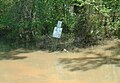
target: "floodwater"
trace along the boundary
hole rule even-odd
[[[105,62],[106,58],[105,60],[104,56],[111,56],[113,51],[116,47],[116,42],[110,42],[107,44],[98,46],[85,49],[80,49],[80,52],[76,53],[68,52],[67,53],[63,52],[56,52],[50,53],[46,51],[37,51],[29,53],[21,53],[13,56],[20,57],[27,57],[25,58],[17,58],[13,60],[12,59],[6,60],[0,60],[0,83],[120,83],[120,74],[119,59],[110,60],[112,61],[110,62]],[[103,57],[104,58],[99,58],[99,57]]]

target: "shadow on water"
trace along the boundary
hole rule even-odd
[[[117,66],[120,66],[120,58],[118,59],[119,58],[106,57],[108,56],[104,57],[89,57],[79,58],[67,59],[69,58],[60,59],[60,63],[64,65],[64,68],[66,68],[71,71],[75,71],[79,70],[86,71],[91,69],[95,69],[102,66],[102,65],[109,64],[113,64]]]
[[[1,41],[0,42],[0,60],[15,60],[24,59],[28,57],[26,56],[18,56],[18,54],[23,53],[29,53],[33,51],[31,50],[29,50],[21,48],[17,49],[12,47],[8,44]]]
[[[75,58],[61,58],[59,59],[59,63],[63,65],[63,68],[67,69],[71,71],[76,71],[80,70],[85,71],[98,68],[104,65],[114,65],[118,67],[120,67],[120,42],[119,42],[115,44],[117,45],[116,46],[104,49],[104,50],[108,50],[112,51],[112,55],[110,56],[104,56],[104,54],[101,54],[93,53],[97,56],[95,57],[89,57]]]
[[[13,50],[12,51],[2,52],[0,50],[0,60],[13,60],[24,59],[28,57],[26,56],[18,56],[18,54],[22,53],[26,53],[28,52],[24,52]]]

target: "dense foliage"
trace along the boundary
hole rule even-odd
[[[63,21],[63,26],[62,24],[63,32],[62,37],[59,42],[59,43],[63,42],[65,45],[67,41],[70,45],[72,43],[76,46],[82,47],[94,44],[99,41],[105,38],[109,38],[114,37],[120,38],[120,0],[0,0],[0,40],[2,41],[4,40],[9,41],[10,44],[16,46],[21,46],[25,47],[34,45],[35,46],[46,48],[52,44],[54,44],[54,38],[52,38],[52,35],[53,29],[56,25],[57,21],[59,20]],[[44,46],[49,45],[46,47]],[[69,46],[68,44],[66,47]]]

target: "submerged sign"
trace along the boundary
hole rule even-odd
[[[61,38],[62,31],[61,24],[62,26],[62,21],[58,21],[57,26],[56,28],[55,26],[53,33],[53,37],[57,38]]]
[[[57,38],[61,38],[62,30],[62,28],[55,27],[53,33],[53,37]]]

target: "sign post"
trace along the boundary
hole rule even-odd
[[[62,31],[61,24],[62,26],[62,21],[58,21],[57,25],[58,26],[54,28],[53,35],[54,38],[61,38]]]
[[[56,38],[61,38],[62,28],[55,27],[53,33],[53,37]]]
[[[52,36],[55,38],[54,45],[53,44],[54,48],[52,49],[56,50],[57,48],[58,43],[60,38],[61,38],[62,30],[61,25],[62,27],[62,21],[58,21],[57,25],[58,26],[54,27],[53,34]]]

